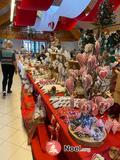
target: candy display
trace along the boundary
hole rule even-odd
[[[41,81],[40,79],[38,83],[41,85],[39,86],[41,86],[54,84],[55,82],[55,80],[51,79],[52,80],[43,79]]]
[[[120,122],[118,122],[115,118],[114,120],[110,118],[107,120],[106,119],[105,126],[107,133],[111,132],[110,131],[110,129],[113,133],[114,134],[115,134],[120,131]]]
[[[80,117],[74,120],[70,121],[69,126],[69,131],[73,138],[75,140],[79,143],[85,145],[93,147],[99,146],[99,145],[103,144],[104,141],[107,135],[106,136],[106,132],[105,129],[104,124],[101,119],[97,119],[96,117],[93,117],[88,114],[81,114]]]
[[[63,107],[67,107],[67,108],[71,107],[70,101],[71,97],[67,96],[65,97],[61,96],[59,97],[55,96],[57,97],[52,97],[51,96],[50,101],[53,105],[53,106],[55,109]],[[80,99],[74,98],[74,102],[72,103],[75,103],[71,106],[74,108],[79,108],[79,105]]]
[[[109,120],[106,120],[105,124],[105,128],[107,132],[108,133],[109,133],[113,125],[113,122],[111,118],[107,119]]]
[[[113,125],[112,130],[114,135],[117,131],[120,131],[120,124],[117,120],[113,120]]]
[[[57,115],[67,124],[69,124],[71,120],[73,120],[79,117],[80,115],[80,109],[76,108],[78,109],[71,109],[71,107],[61,107],[63,108],[58,108],[56,111]]]
[[[106,159],[99,154],[95,154],[95,156],[94,154],[91,160],[104,160]]]

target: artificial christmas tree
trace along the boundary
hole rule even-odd
[[[96,23],[99,27],[100,28],[101,28],[111,25],[115,23],[115,16],[113,10],[113,4],[109,1],[111,0],[104,0],[104,2],[100,5],[97,18],[97,23]]]
[[[113,10],[113,5],[110,0],[104,0],[103,3],[100,4],[98,13],[97,20],[95,24],[95,26],[96,24],[100,33],[100,53],[103,54],[105,53],[103,52],[108,52],[109,56],[108,56],[109,58],[107,59],[109,59],[107,63],[110,63],[115,61],[115,59],[113,55],[115,52],[115,47],[117,43],[118,40],[116,40],[117,38],[116,33],[114,33],[110,35],[109,36],[104,34],[103,32],[102,34],[103,29],[112,25],[115,23],[115,16]]]

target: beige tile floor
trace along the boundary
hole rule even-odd
[[[33,160],[31,151],[31,147],[27,145],[27,135],[24,129],[22,121],[20,106],[20,99],[21,85],[20,80],[18,75],[15,75],[14,78],[13,88],[12,86],[13,93],[11,95],[7,95],[3,100],[1,88],[2,77],[1,68],[0,69],[0,160]]]

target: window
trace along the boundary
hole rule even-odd
[[[33,41],[27,40],[23,40],[23,46],[27,51],[31,52],[32,50],[33,53],[37,53],[40,52],[41,48],[41,45],[44,45],[45,48],[45,42]]]

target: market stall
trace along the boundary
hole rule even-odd
[[[50,102],[49,103],[50,96],[46,95],[44,95],[43,91],[35,84],[31,76],[31,75],[28,74],[28,77],[31,82],[35,88],[35,90],[37,90],[40,95],[41,93],[44,102],[48,117],[49,117],[50,120],[52,115],[56,116],[55,117],[55,118],[60,125],[60,131],[59,140],[62,146],[63,149],[64,147],[64,145],[76,146],[80,145],[74,141],[70,135],[68,131],[68,127],[67,126],[59,117],[56,113],[56,111]],[[109,150],[110,146],[118,146],[118,148],[120,144],[119,143],[118,139],[120,139],[120,134],[118,133],[114,135],[113,133],[109,133],[109,134],[106,139],[103,145],[98,148],[91,148],[91,149],[90,153],[85,151],[84,153],[84,151],[78,152],[67,152],[65,153],[69,159],[73,159],[74,157],[79,160],[79,159],[83,159],[87,160],[91,159],[92,155],[96,153],[98,153],[104,155],[107,159],[108,157],[108,153],[107,153]],[[107,114],[106,116],[105,114],[104,119],[107,118]]]
[[[85,62],[85,54],[77,54],[77,61],[72,61],[73,65],[72,63],[72,70],[67,69],[66,75],[69,73],[68,77],[61,74],[61,79],[56,73],[56,77],[54,77],[55,73],[54,72],[58,72],[58,75],[61,70],[57,70],[55,63],[51,65],[50,58],[56,61],[55,57],[59,58],[59,54],[55,56],[49,54],[46,61],[40,63],[35,60],[24,60],[23,62],[19,61],[19,66],[23,66],[20,73],[24,73],[22,79],[23,86],[22,90],[22,94],[27,97],[21,100],[28,106],[23,108],[24,104],[22,102],[22,113],[25,124],[30,124],[26,127],[28,132],[29,142],[31,144],[34,157],[37,159],[42,155],[44,160],[45,158],[50,159],[68,159],[79,159],[90,160],[95,154],[99,154],[108,160],[110,160],[110,154],[113,146],[120,147],[119,139],[120,139],[119,129],[120,125],[118,120],[110,118],[108,110],[113,104],[113,101],[110,92],[105,92],[107,99],[102,101],[96,103],[101,103],[102,106],[98,110],[94,110],[90,113],[88,108],[81,108],[82,104],[80,103],[84,96],[90,96],[90,91],[82,94],[81,87],[77,92],[73,92],[75,87],[72,87],[71,75],[76,78],[74,70],[80,71],[81,75],[85,69],[83,66],[77,69],[73,67],[74,66],[81,64]],[[85,123],[91,121],[90,119],[95,118],[95,124],[99,130],[102,136],[99,135],[99,133],[97,138],[93,137],[91,142],[81,139],[82,136],[75,133],[81,132],[81,128],[76,127],[76,131],[72,128],[73,122],[78,123],[78,119],[84,121],[85,125],[90,125]],[[62,149],[61,153],[56,156],[50,156],[46,150],[46,145],[49,140],[54,140],[59,142]],[[99,70],[98,74],[102,81],[107,76],[110,70],[107,66],[102,68],[98,68]],[[93,67],[96,62],[96,58],[94,55],[89,57],[92,59],[88,61],[91,68]],[[102,84],[103,89],[107,86],[109,90],[109,79]],[[87,84],[82,82],[87,87],[91,86],[91,79],[88,78]],[[63,82],[63,80],[66,81],[66,88]],[[87,131],[87,137],[89,137],[88,128]],[[65,151],[65,145],[69,148]],[[88,47],[91,51],[92,53],[91,47]],[[70,65],[66,66],[70,68]],[[77,84],[76,86],[77,90],[78,88]],[[52,51],[49,49],[50,53]],[[25,63],[22,65],[20,63]],[[92,106],[92,108],[97,106]],[[108,85],[104,85],[107,83]],[[88,117],[85,115],[89,115]],[[92,92],[95,93],[96,91]],[[34,101],[31,100],[34,99]],[[86,133],[83,134],[86,135]]]

